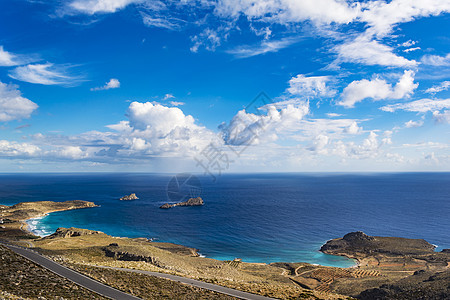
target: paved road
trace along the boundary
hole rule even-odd
[[[122,268],[106,267],[103,268],[107,268],[119,270],[144,274],[158,277],[168,279],[201,288],[232,296],[242,299],[251,300],[275,300],[275,299],[245,292],[229,288],[196,280],[179,276],[155,272],[140,270]]]
[[[58,275],[63,277],[85,288],[103,296],[109,298],[113,299],[128,300],[136,300],[141,298],[135,297],[125,293],[103,284],[79,273],[65,267],[53,261],[48,259],[41,255],[31,250],[20,247],[1,243],[16,253],[28,259]]]
[[[57,274],[74,282],[81,286],[108,298],[124,300],[133,299],[140,299],[105,285],[101,283],[48,259],[34,251],[20,247],[2,243],[0,242],[2,244],[18,254]],[[262,296],[244,292],[188,278],[167,274],[155,272],[121,268],[110,268],[114,269],[144,274],[172,280],[197,287],[236,297],[241,299],[252,300],[266,300],[275,299]]]

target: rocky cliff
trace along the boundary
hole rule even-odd
[[[139,199],[136,195],[137,194],[133,193],[132,194],[121,197],[119,200],[126,201],[136,200]]]
[[[434,253],[435,246],[422,239],[412,239],[393,237],[380,237],[370,236],[360,231],[348,233],[342,238],[334,239],[329,241],[321,247],[320,251],[328,254],[339,255],[343,255],[356,258],[361,257],[365,257],[371,255],[380,254],[397,256],[412,255],[422,255]]]
[[[64,238],[76,237],[90,235],[95,235],[104,234],[102,233],[103,232],[84,229],[80,229],[71,227],[72,228],[59,228],[52,234],[46,237],[45,238],[45,239]]]

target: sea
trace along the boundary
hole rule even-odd
[[[100,207],[52,213],[42,218],[28,220],[29,228],[38,235],[45,236],[52,233],[59,227],[76,227],[102,231],[113,236],[128,237],[145,237],[156,241],[176,243],[195,248],[204,256],[221,260],[240,258],[244,261],[264,263],[279,262],[305,262],[329,266],[350,267],[356,262],[347,258],[323,254],[318,250],[327,240],[344,236],[347,232],[362,231],[373,236],[393,236],[411,238],[422,238],[437,246],[436,252],[450,247],[450,173],[376,173],[372,174],[312,173],[223,174],[213,179],[210,175],[189,174],[92,173],[46,174],[0,174],[0,204],[11,205],[26,201],[52,201],[83,200],[95,202]],[[176,207],[169,209],[158,208],[165,203],[174,203],[201,196],[206,205],[195,207]],[[139,199],[131,201],[120,201],[119,197],[135,192]]]

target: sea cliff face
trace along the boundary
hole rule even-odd
[[[165,204],[160,207],[162,209],[167,209],[172,208],[178,206],[200,206],[204,205],[204,202],[202,198],[200,197],[196,197],[198,198],[191,198],[186,201],[177,203],[175,204],[171,204],[167,203]]]

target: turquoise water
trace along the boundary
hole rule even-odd
[[[412,173],[408,174],[375,174],[371,175],[351,174],[264,174],[222,175],[215,184],[207,177],[199,177],[201,191],[193,191],[200,193],[206,204],[201,207],[178,207],[168,210],[159,209],[160,205],[177,199],[167,197],[167,186],[172,176],[153,174],[68,174],[0,175],[0,204],[13,204],[18,202],[46,200],[59,201],[79,199],[96,202],[101,207],[54,213],[39,220],[31,220],[30,224],[38,234],[44,235],[52,233],[59,227],[75,227],[99,230],[117,236],[153,238],[157,240],[177,243],[196,248],[205,256],[223,260],[239,258],[249,262],[306,262],[332,266],[347,267],[353,265],[354,261],[341,257],[326,255],[317,250],[329,239],[342,236],[351,231],[361,230],[371,235],[423,238],[439,246],[438,250],[450,247],[449,231],[450,227],[450,173]],[[134,201],[119,201],[118,197],[134,192],[141,198]]]

